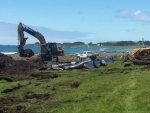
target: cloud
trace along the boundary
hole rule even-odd
[[[28,26],[31,28],[36,31],[40,32],[45,38],[47,42],[56,42],[60,43],[67,42],[84,41],[82,42],[87,41],[82,38],[88,39],[88,36],[93,33],[89,32],[85,32],[75,31],[70,31],[56,30],[49,28],[37,26]],[[0,22],[0,42],[3,42],[5,44],[16,44],[17,42],[17,24],[8,23]],[[38,40],[27,33],[24,32],[26,38],[27,36],[28,38],[27,43],[33,43],[38,42]]]
[[[141,21],[146,22],[150,22],[150,12],[143,12],[139,10],[134,11],[128,10],[118,10],[117,13],[119,13],[115,16],[118,18],[124,18],[128,19]]]

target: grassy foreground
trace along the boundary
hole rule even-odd
[[[148,66],[136,66],[129,62],[125,64],[131,64],[131,66],[125,67],[121,61],[115,61],[117,62],[110,63],[104,67],[95,68],[90,70],[85,69],[73,70],[69,70],[63,71],[57,70],[35,71],[21,79],[14,82],[8,82],[4,80],[0,80],[0,100],[6,101],[4,103],[0,102],[1,108],[18,109],[26,109],[34,112],[35,111],[38,113],[117,113],[115,112],[122,113],[149,113],[150,109],[150,71],[149,73],[150,67]]]

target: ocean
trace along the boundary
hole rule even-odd
[[[64,49],[64,53],[67,54],[74,54],[81,53],[83,51],[87,51],[100,52],[104,52],[108,53],[117,52],[115,53],[119,52],[117,53],[124,52],[130,52],[134,49],[120,48],[105,48],[101,47],[99,48],[62,48]],[[17,45],[0,45],[0,52],[4,54],[14,54],[18,52]],[[36,55],[37,54],[40,52],[40,47],[38,46],[26,46],[23,48],[28,49],[32,49]]]

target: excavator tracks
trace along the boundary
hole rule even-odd
[[[132,60],[133,64],[136,65],[150,65],[150,60]]]

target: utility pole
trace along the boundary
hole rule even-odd
[[[142,46],[145,47],[144,40],[144,38],[142,38]]]

